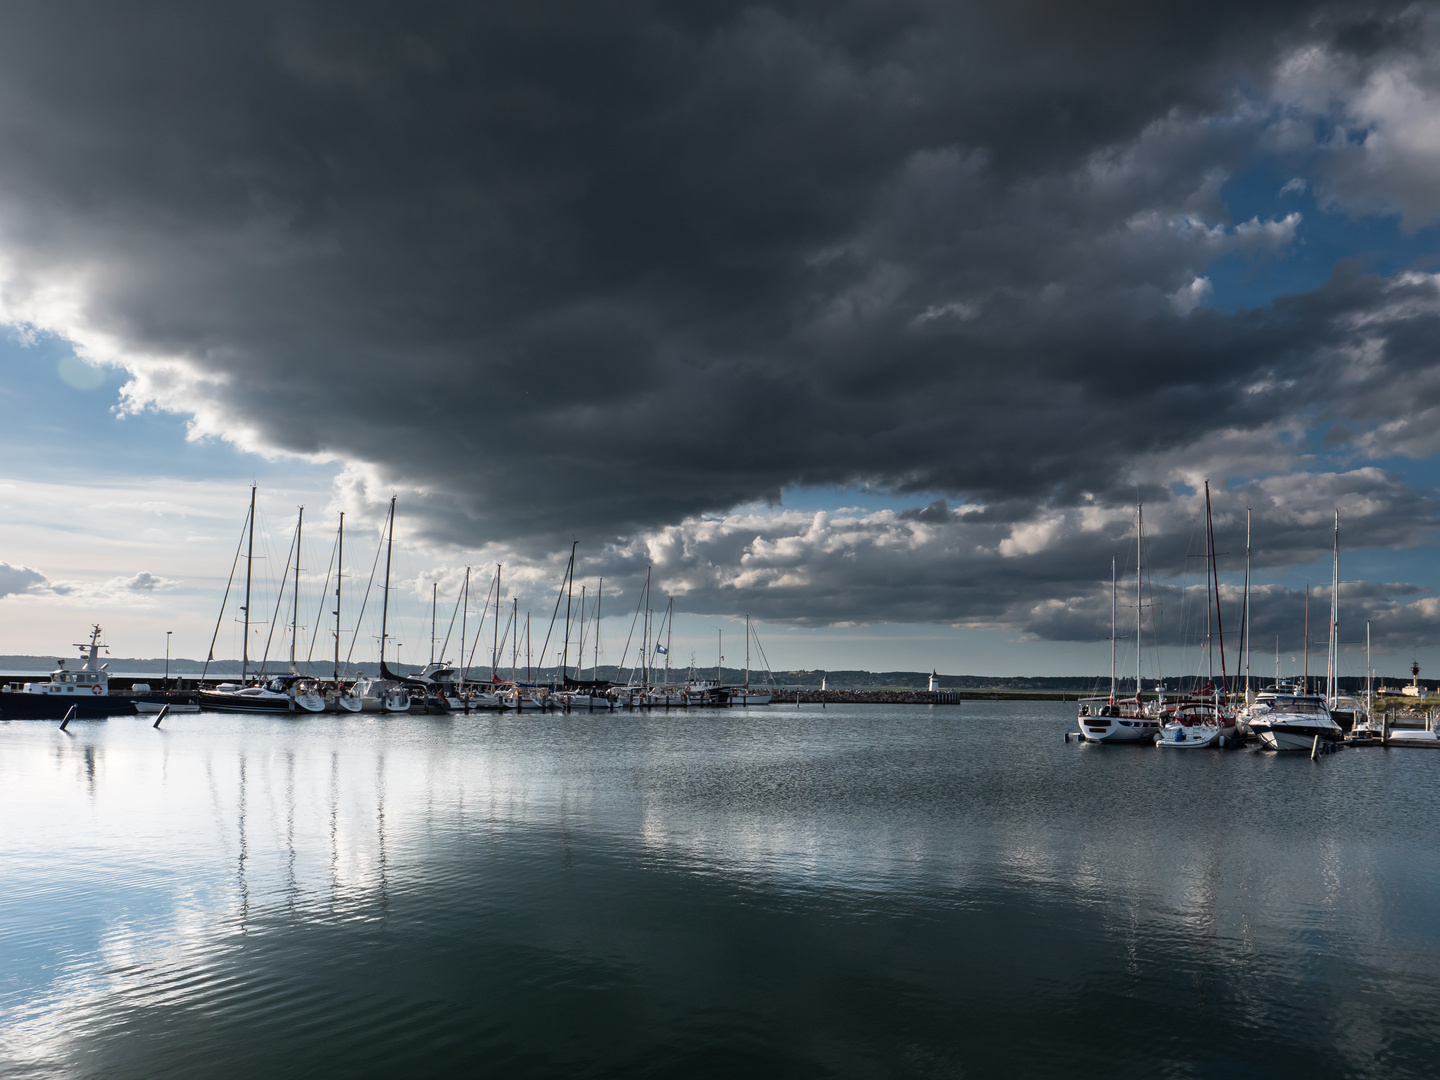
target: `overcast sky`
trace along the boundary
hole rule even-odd
[[[605,576],[604,660],[616,661],[648,565],[657,609],[675,596],[676,660],[714,664],[716,633],[757,617],[774,665],[1046,674],[1108,667],[1111,559],[1133,576],[1135,502],[1146,504],[1146,633],[1167,644],[1166,669],[1194,668],[1202,613],[1204,481],[1211,484],[1222,579],[1238,586],[1251,510],[1258,669],[1301,652],[1306,581],[1329,588],[1333,514],[1340,512],[1346,673],[1359,674],[1367,618],[1382,670],[1440,666],[1436,514],[1440,438],[1440,8],[1427,4],[865,3],[86,3],[49,0],[0,8],[0,586],[0,652],[60,651],[98,620],[121,655],[197,655],[208,649],[253,479],[260,487],[269,604],[301,502],[306,506],[301,623],[328,650],[323,586],[339,511],[347,512],[346,574],[363,593],[388,498],[399,498],[397,582],[406,660],[428,651],[431,586],[452,606],[467,564],[485,589],[503,561],[502,595],[546,623],[573,539],[589,596]],[[375,629],[341,620],[358,659],[373,659]],[[238,653],[239,633],[226,615],[216,654]],[[1320,593],[1311,637],[1324,639],[1328,593]],[[1238,620],[1239,591],[1227,587],[1222,615]]]

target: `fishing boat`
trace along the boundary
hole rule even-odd
[[[94,624],[89,643],[76,645],[81,650],[82,663],[78,669],[67,668],[63,659],[45,682],[28,682],[17,688],[6,687],[0,691],[0,720],[31,719],[63,719],[74,708],[74,717],[80,719],[100,719],[113,716],[134,715],[138,712],[133,696],[110,695],[108,671],[99,660],[101,626]]]

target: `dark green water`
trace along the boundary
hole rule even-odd
[[[1236,751],[1188,753],[1064,744],[1073,705],[971,702],[962,707],[775,708],[719,713],[312,720],[179,716],[154,732],[143,719],[81,724],[0,723],[0,1074],[25,1077],[596,1076],[1305,1076],[1433,1076],[1440,1072],[1440,753],[1354,749],[1321,761]]]

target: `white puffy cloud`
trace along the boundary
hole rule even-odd
[[[1281,57],[1276,66],[1272,94],[1287,112],[1272,134],[1277,148],[1314,151],[1320,172],[1315,189],[1321,203],[1357,213],[1399,213],[1406,228],[1418,228],[1440,220],[1440,68],[1440,16],[1427,5],[1415,5],[1389,15],[1376,15],[1367,29],[1375,40],[1368,48],[1350,48],[1343,34],[1328,42],[1305,42]],[[1281,190],[1304,191],[1305,180],[1297,177]]]

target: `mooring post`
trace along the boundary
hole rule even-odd
[[[1320,752],[1320,735],[1317,733],[1314,737],[1312,747],[1311,760],[1318,760]]]
[[[77,710],[77,706],[72,704],[68,710],[60,725],[60,730],[65,731],[69,722],[75,715]]]
[[[159,728],[162,720],[166,718],[171,705],[167,704],[162,707],[152,727],[152,728],[157,729]]]

